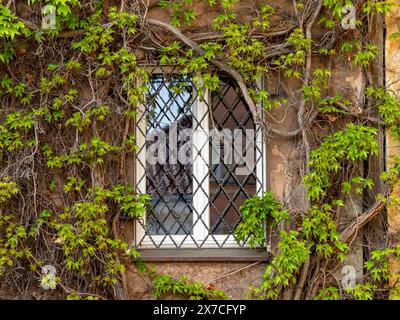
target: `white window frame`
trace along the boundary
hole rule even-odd
[[[192,237],[189,235],[146,235],[144,227],[146,224],[146,217],[138,219],[135,224],[135,244],[140,249],[153,249],[157,248],[161,249],[210,248],[243,248],[232,235],[211,235],[208,230],[201,221],[208,222],[208,228],[210,228],[210,213],[209,190],[210,183],[209,164],[204,159],[208,160],[209,156],[210,148],[203,145],[209,143],[209,117],[210,115],[208,105],[211,105],[211,96],[209,91],[205,90],[205,95],[201,98],[197,95],[196,101],[194,101],[193,110],[193,123],[192,128],[196,129],[193,133],[192,146],[193,150],[192,154],[194,158],[193,165],[193,190],[198,190],[193,193],[192,205],[193,209],[192,215],[194,224],[197,219],[197,223],[193,225],[193,232]],[[136,143],[142,150],[135,158],[135,183],[137,192],[142,194],[146,193],[146,179],[142,178],[142,181],[138,181],[139,177],[145,177],[145,171],[138,160],[145,165],[146,161],[146,137],[144,133],[146,132],[146,121],[140,121],[135,123],[136,130],[135,131]],[[256,151],[255,155],[256,167],[256,186],[257,194],[254,195],[262,196],[266,191],[266,145],[263,139],[261,129],[258,124],[255,130],[256,138]],[[145,105],[139,106],[137,118],[146,120],[146,110]],[[156,70],[151,74],[165,74]],[[259,82],[260,87],[264,84],[261,79]],[[200,187],[198,181],[203,181]],[[196,156],[196,154],[200,151],[200,156]],[[195,121],[202,119],[201,123]],[[198,213],[202,214],[198,219]],[[257,161],[260,157],[261,161]]]

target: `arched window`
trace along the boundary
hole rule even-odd
[[[136,245],[141,248],[239,248],[247,245],[236,240],[234,230],[242,219],[240,207],[246,199],[255,195],[261,195],[266,191],[265,178],[265,148],[260,127],[256,125],[249,109],[234,84],[227,79],[221,80],[219,91],[211,93],[206,90],[201,97],[190,75],[182,75],[170,69],[166,70],[159,66],[152,71],[145,105],[138,112],[135,132],[138,148],[136,152],[136,187],[138,193],[147,193],[152,197],[146,218],[136,222]]]

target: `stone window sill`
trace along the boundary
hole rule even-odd
[[[141,253],[141,260],[147,262],[268,262],[270,259],[270,255],[267,249],[228,249],[222,248],[220,249],[143,249],[138,251]]]

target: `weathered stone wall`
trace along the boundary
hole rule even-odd
[[[212,287],[224,290],[232,299],[242,299],[249,293],[248,286],[256,286],[260,283],[262,275],[265,269],[265,264],[259,263],[238,263],[226,262],[222,263],[202,262],[167,262],[165,263],[148,263],[149,268],[155,268],[160,274],[169,274],[176,278],[186,275],[193,281],[208,284]],[[142,275],[135,267],[131,266],[127,271],[128,287],[130,294],[129,299],[153,299],[151,283],[150,279]],[[160,298],[177,298],[175,297],[169,297],[165,296]]]
[[[391,1],[398,6],[396,7],[387,18],[386,23],[388,39],[386,41],[386,53],[385,57],[386,67],[386,83],[397,97],[400,95],[400,84],[397,79],[400,79],[400,48],[398,39],[390,39],[390,35],[399,32],[400,15],[399,0]],[[399,243],[400,235],[400,207],[397,205],[388,208],[388,230],[392,246]],[[400,154],[400,145],[389,135],[387,135],[386,144],[386,152],[388,160],[392,156]],[[391,262],[391,272],[397,275],[400,271],[400,264],[395,258]],[[400,197],[400,191],[398,187],[393,192],[395,196]],[[392,285],[398,281],[396,277],[390,280]]]

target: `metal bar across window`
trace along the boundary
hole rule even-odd
[[[235,85],[230,81],[221,77],[220,91],[209,93],[207,89],[201,98],[190,75],[181,75],[170,67],[157,66],[152,70],[145,104],[138,110],[135,135],[138,147],[135,155],[136,163],[136,189],[138,193],[148,193],[151,199],[146,217],[136,222],[136,244],[138,248],[146,249],[157,248],[169,249],[184,248],[237,248],[246,247],[246,243],[240,243],[235,239],[234,230],[242,220],[240,209],[245,200],[254,195],[262,195],[265,191],[265,149],[261,128],[256,125],[249,109]]]

